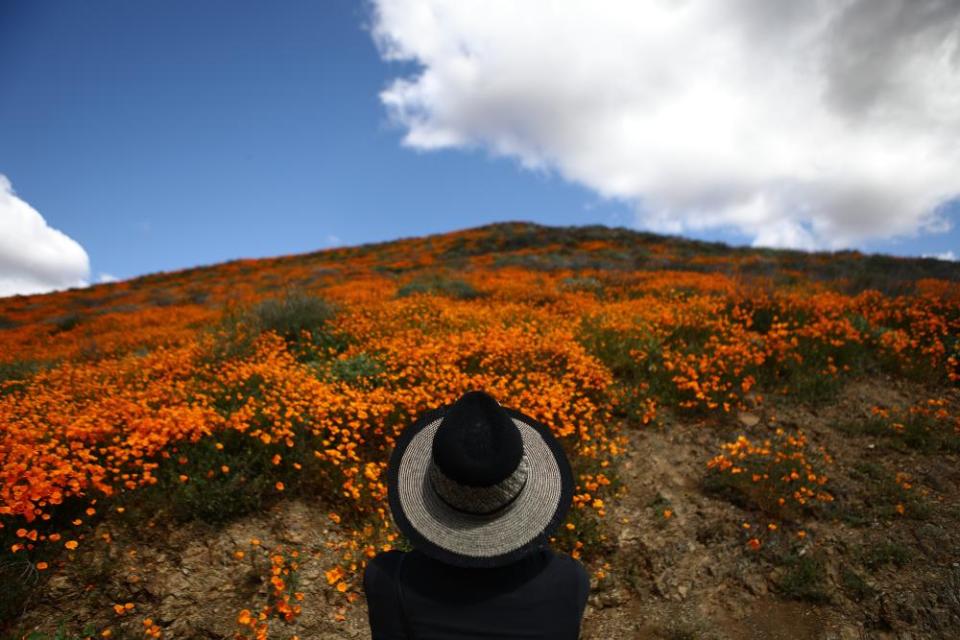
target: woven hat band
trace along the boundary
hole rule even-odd
[[[468,486],[457,482],[442,472],[437,465],[431,462],[429,470],[430,483],[437,495],[450,506],[460,511],[480,515],[490,514],[498,511],[513,501],[519,494],[526,482],[528,471],[528,460],[524,452],[516,469],[506,478],[497,484],[485,487]]]

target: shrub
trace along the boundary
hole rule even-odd
[[[360,353],[350,358],[330,360],[328,366],[322,361],[313,361],[309,364],[318,374],[322,378],[331,378],[354,384],[376,386],[376,376],[386,371],[383,364],[372,356],[366,353]]]
[[[73,312],[54,318],[48,321],[53,325],[52,333],[66,332],[76,327],[82,321],[82,315],[76,312]]]
[[[885,540],[873,545],[864,547],[860,553],[861,560],[864,566],[873,571],[888,564],[892,564],[898,567],[902,567],[911,559],[912,555],[910,549],[899,543],[893,541]]]
[[[0,330],[12,329],[20,326],[20,323],[4,315],[0,315]]]
[[[457,299],[468,300],[480,298],[484,295],[474,288],[470,283],[456,279],[451,279],[434,274],[427,276],[421,276],[413,279],[399,288],[396,295],[400,298],[420,294],[440,295]]]
[[[307,294],[297,289],[288,289],[282,297],[263,300],[250,307],[240,307],[228,305],[218,323],[211,328],[214,338],[210,359],[215,360],[248,356],[252,353],[255,340],[263,332],[271,331],[282,337],[301,362],[326,357],[329,353],[342,351],[349,343],[349,337],[331,330],[330,322],[340,310],[338,306],[321,298]]]
[[[300,340],[302,331],[322,331],[335,315],[335,308],[328,302],[320,298],[306,294],[298,290],[290,290],[283,298],[263,300],[252,308],[251,315],[260,331],[274,331],[290,342]]]
[[[805,435],[800,430],[793,436],[778,428],[774,440],[766,439],[758,446],[741,434],[736,441],[721,445],[724,451],[707,462],[708,472],[704,479],[704,490],[725,498],[744,508],[757,509],[773,517],[794,520],[814,511],[820,502],[832,502],[834,497],[824,489],[828,477],[821,471],[824,464],[831,462],[831,458],[821,448],[816,450],[808,445]]]
[[[787,596],[795,599],[813,602],[829,602],[830,598],[826,590],[826,572],[823,560],[815,555],[810,554],[806,555],[791,554],[784,558],[788,569],[778,583],[778,588]]]
[[[930,517],[930,506],[913,489],[905,474],[893,474],[877,463],[861,461],[854,464],[848,473],[854,488],[845,495],[842,508],[838,503],[830,504],[828,511],[833,515],[855,526],[866,526],[875,522],[903,518],[918,520],[924,520]]]
[[[0,396],[19,391],[25,390],[33,376],[43,368],[43,363],[33,360],[16,360],[11,362],[0,363]]]

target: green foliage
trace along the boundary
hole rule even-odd
[[[602,282],[597,278],[590,276],[575,276],[563,279],[560,284],[561,288],[568,291],[593,293],[601,298],[605,290]]]
[[[874,416],[841,422],[836,425],[837,429],[845,433],[863,436],[869,436],[883,439],[891,448],[903,452],[914,450],[926,453],[943,452],[960,452],[960,436],[948,423],[940,422],[930,415],[915,413],[907,416],[901,420],[895,419],[886,419]]]
[[[15,392],[21,392],[26,389],[34,375],[44,368],[44,363],[36,360],[17,360],[0,363],[0,396]]]
[[[795,553],[791,553],[783,558],[787,571],[776,585],[784,595],[795,599],[818,603],[825,603],[830,601],[830,597],[826,590],[826,572],[824,560],[815,554],[800,555]]]
[[[860,574],[848,567],[844,567],[841,571],[841,584],[852,599],[859,602],[874,594],[875,590],[871,588]]]
[[[97,637],[96,627],[92,624],[85,625],[79,632],[73,632],[68,630],[64,622],[61,621],[53,635],[44,632],[36,631],[23,635],[16,636],[16,640],[91,640]]]
[[[493,268],[501,268],[511,266],[537,271],[578,270],[608,270],[627,269],[633,266],[628,254],[620,252],[613,253],[603,252],[571,250],[572,251],[531,254],[510,254],[496,256],[492,264]]]
[[[853,487],[845,491],[832,503],[826,509],[827,514],[855,526],[867,526],[877,521],[887,521],[899,518],[904,518],[921,521],[929,519],[931,514],[930,505],[913,489],[906,489],[896,481],[896,477],[877,463],[869,462],[857,462],[847,472]],[[902,505],[903,513],[898,510],[898,505]]]
[[[4,315],[0,315],[0,330],[12,329],[20,326],[20,323]]]
[[[261,333],[270,331],[282,336],[299,361],[304,362],[328,356],[330,352],[340,352],[349,345],[349,337],[333,330],[330,323],[340,310],[338,305],[291,287],[282,297],[263,300],[250,307],[227,306],[219,322],[210,329],[214,336],[214,344],[208,358],[214,361],[224,359],[246,357],[252,354],[254,342]]]
[[[306,294],[298,290],[290,290],[281,298],[263,300],[253,307],[251,314],[256,323],[257,328],[261,331],[273,331],[290,341],[299,341],[302,332],[322,330],[336,314],[334,305],[320,298]]]
[[[312,361],[307,363],[321,379],[337,380],[364,387],[377,386],[378,382],[377,377],[386,370],[382,362],[374,357],[366,353],[360,353],[350,358],[338,358],[326,361]]]
[[[0,601],[0,624],[6,621],[14,619],[23,612],[38,580],[38,573],[33,564],[24,553],[13,553],[9,551],[10,547],[7,542],[12,540],[12,536],[5,536],[5,546],[0,552],[0,582],[3,586]]]
[[[69,331],[79,325],[83,318],[81,314],[76,312],[72,312],[67,314],[53,318],[48,321],[52,326],[51,332],[55,334],[57,333]]]
[[[468,282],[442,276],[438,274],[429,274],[416,277],[400,287],[395,295],[399,298],[420,294],[439,295],[464,300],[473,300],[484,296]]]
[[[901,567],[911,560],[913,554],[909,548],[893,540],[883,540],[871,545],[865,546],[860,553],[861,560],[864,566],[873,571],[888,564],[892,564],[897,567]]]
[[[616,400],[616,410],[633,423],[642,423],[650,408],[650,403],[654,397],[661,403],[675,403],[678,393],[669,373],[657,356],[661,349],[661,341],[652,334],[641,330],[628,334],[603,327],[597,320],[584,316],[576,330],[576,339],[590,354],[602,362],[614,375],[614,385],[610,393]],[[637,353],[650,354],[648,359],[637,357]]]
[[[770,439],[750,444],[748,440],[725,444],[727,452],[710,461],[708,472],[701,478],[701,488],[707,494],[726,500],[743,509],[759,511],[772,518],[798,522],[807,517],[819,517],[834,501],[834,497],[821,482],[825,477],[825,470],[828,458],[824,452],[807,444],[804,436],[787,434],[783,432]]]

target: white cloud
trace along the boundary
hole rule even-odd
[[[957,255],[951,250],[935,254],[923,254],[922,257],[925,258],[934,258],[939,260],[948,261],[957,261],[958,259]]]
[[[110,273],[104,272],[100,272],[98,279],[98,283],[106,283],[115,282],[119,281],[119,278]]]
[[[90,270],[89,258],[82,246],[60,231],[49,226],[40,213],[16,195],[8,178],[0,173],[0,297],[18,294],[31,294],[76,287],[87,287]]]
[[[418,149],[477,148],[518,160],[527,169],[556,171],[565,178],[635,207],[638,226],[669,232],[727,229],[746,233],[758,245],[837,249],[875,239],[943,231],[951,225],[937,206],[960,191],[960,2],[937,0],[732,0],[725,2],[682,0],[555,0],[537,3],[502,0],[373,0],[372,34],[384,60],[418,62],[421,71],[395,80],[379,95],[393,120],[405,129],[404,144]]]

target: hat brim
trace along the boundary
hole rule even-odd
[[[552,533],[565,518],[571,504],[574,484],[570,464],[558,440],[545,425],[515,409],[503,407],[520,430],[529,466],[526,483],[518,496],[504,508],[490,515],[476,515],[457,510],[447,504],[432,490],[427,473],[430,465],[432,439],[450,404],[427,412],[406,428],[398,438],[387,469],[388,498],[394,522],[415,548],[442,562],[465,567],[497,567],[516,561],[535,548],[547,544]]]

